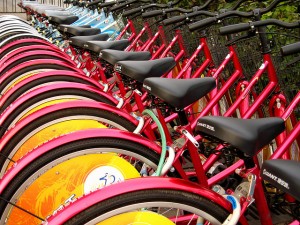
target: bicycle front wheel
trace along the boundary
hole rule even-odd
[[[184,225],[193,224],[222,224],[228,216],[229,214],[226,210],[210,200],[196,194],[180,190],[157,189],[145,190],[128,193],[111,198],[105,201],[100,202],[81,212],[65,223],[66,225],[92,224],[103,225],[114,224],[123,225],[136,224],[159,225],[163,224],[167,225],[176,224]]]

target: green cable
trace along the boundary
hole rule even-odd
[[[159,120],[156,116],[151,110],[145,109],[142,113],[143,115],[148,114],[154,121],[157,125],[159,132],[161,136],[162,150],[159,162],[157,168],[156,172],[151,176],[160,176],[162,171],[166,155],[167,148],[166,147],[166,137],[162,126]]]

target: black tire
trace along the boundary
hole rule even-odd
[[[54,82],[69,82],[86,84],[92,86],[97,87],[93,82],[89,82],[88,80],[77,77],[63,75],[63,71],[62,70],[62,75],[49,76],[34,80],[33,81],[28,83],[17,90],[12,94],[7,99],[0,109],[0,113],[2,112],[18,98],[25,93],[29,91],[35,87],[43,85],[43,86]],[[105,102],[112,105],[113,103],[109,101],[105,101],[105,99],[99,98],[101,96],[96,96],[98,97],[94,100]]]
[[[162,207],[166,208],[166,212],[171,205],[174,209],[174,203],[179,204],[177,209],[184,210],[184,215],[191,213],[204,217],[202,211],[211,216],[211,218],[216,219],[221,225],[225,220],[229,214],[226,210],[210,200],[190,192],[186,191],[162,189],[147,189],[149,190],[138,191],[124,194],[98,203],[72,217],[65,225],[78,225],[85,224],[94,219],[101,216],[103,218],[108,217],[104,214],[114,211],[115,215],[116,215],[130,211],[134,211],[142,209],[152,210],[156,212]],[[103,221],[100,217],[98,222],[98,220],[93,221],[93,224]],[[170,217],[175,216],[170,213]]]
[[[52,121],[61,120],[59,121],[67,120],[71,117],[78,116],[76,117],[85,118],[88,116],[98,118],[94,120],[101,121],[105,120],[105,124],[111,128],[116,128],[130,131],[134,131],[136,126],[126,119],[120,116],[109,111],[100,110],[96,108],[75,107],[71,107],[66,109],[53,112],[40,117],[32,122],[26,126],[19,132],[8,141],[6,145],[2,148],[1,152],[0,161],[0,170],[3,174],[6,166],[9,162],[5,156],[13,156],[17,144],[23,140],[27,140],[26,137],[29,133],[33,132],[37,132],[43,128],[40,128],[46,125],[44,124],[51,124]]]
[[[34,49],[34,45],[42,45],[41,43],[34,41],[37,39],[32,38],[28,39],[30,38],[25,38],[23,39],[28,40],[21,43],[13,45],[9,48],[8,48],[0,54],[0,59],[1,59],[10,52],[16,49],[20,48],[24,46],[32,46],[33,50]],[[30,42],[28,41],[29,39],[30,41]],[[37,40],[39,40],[38,38]]]
[[[0,76],[1,76],[6,72],[11,69],[21,64],[22,63],[27,62],[31,60],[42,59],[54,59],[59,60],[66,63],[70,63],[70,60],[65,58],[65,57],[61,55],[62,56],[57,56],[44,54],[40,55],[39,54],[36,54],[28,56],[21,58],[17,59],[19,60],[14,60],[13,63],[10,64],[5,67],[1,70]]]
[[[9,38],[1,42],[0,43],[0,48],[16,40],[29,39],[33,39],[31,40],[37,39],[41,39],[46,40],[46,39],[40,36],[39,36],[32,34],[28,33],[24,33],[22,34],[17,34],[13,35]]]
[[[117,138],[103,138],[83,139],[76,141],[70,143],[65,145],[59,146],[55,148],[43,155],[38,158],[32,162],[25,168],[21,172],[17,174],[7,187],[1,194],[0,206],[0,210],[1,220],[3,221],[7,215],[4,215],[6,207],[10,208],[12,206],[7,204],[8,203],[2,199],[5,199],[14,202],[14,195],[19,189],[24,190],[25,187],[30,185],[30,183],[35,179],[31,179],[34,173],[37,178],[41,173],[47,172],[45,170],[45,166],[52,167],[59,162],[54,160],[66,160],[70,159],[72,153],[76,152],[78,157],[79,152],[84,155],[87,150],[95,149],[95,152],[107,152],[109,147],[110,152],[115,152],[124,156],[135,157],[136,160],[142,160],[134,164],[136,166],[137,170],[141,169],[142,164],[146,163],[153,166],[157,165],[159,159],[159,155],[152,150],[138,143],[135,143],[130,141]],[[17,193],[18,195],[21,193]]]
[[[26,73],[31,71],[38,70],[48,69],[57,70],[63,70],[74,71],[77,72],[69,67],[66,67],[62,65],[52,64],[46,63],[41,64],[28,66],[24,68],[24,67],[14,73],[5,80],[0,84],[0,92],[2,93],[12,81],[16,79]],[[0,76],[2,76],[2,73],[0,73]]]

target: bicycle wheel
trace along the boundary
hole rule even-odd
[[[24,63],[17,67],[11,69],[1,76],[0,77],[0,91],[2,95],[12,86],[24,79],[38,73],[43,72],[54,70],[67,70],[77,72],[78,70],[77,68],[73,68],[73,66],[69,64],[65,64],[65,63],[58,60],[51,60],[52,62],[51,63],[47,62],[47,60],[38,59],[31,62],[28,62]]]
[[[3,57],[11,52],[16,50],[22,47],[28,46],[32,46],[33,49],[35,46],[42,45],[50,47],[48,48],[53,48],[55,47],[51,45],[51,43],[41,39],[39,39],[32,37],[33,38],[28,37],[24,37],[24,39],[20,39],[12,40],[2,47],[1,46],[0,55],[0,59],[4,58]]]
[[[70,202],[74,197],[78,198],[100,187],[129,178],[138,177],[140,173],[146,165],[149,172],[156,167],[159,157],[157,153],[151,150],[147,146],[121,138],[97,137],[99,138],[93,138],[77,140],[52,149],[32,161],[15,176],[1,194],[1,198],[11,201],[30,212],[43,218],[51,214],[61,207],[69,198]],[[40,224],[40,220],[9,204],[2,200],[0,204],[1,225],[7,218],[6,224],[15,224],[22,221],[22,224]],[[114,175],[116,179],[105,184],[98,183],[104,175]],[[35,153],[32,151],[29,156]]]
[[[85,103],[80,101],[72,103],[72,107],[67,104],[60,104],[61,109],[57,110],[57,106],[49,107],[41,112],[40,110],[38,117],[33,116],[33,119],[26,123],[14,127],[6,136],[7,140],[3,140],[2,143],[0,162],[0,175],[13,165],[12,160],[15,162],[25,155],[27,153],[36,147],[52,139],[61,135],[80,130],[94,128],[115,128],[123,130],[134,131],[137,125],[130,121],[117,110],[114,112],[107,109],[96,103],[90,102]]]
[[[71,60],[62,55],[52,51],[44,50],[38,50],[36,51],[30,51],[25,53],[19,54],[20,55],[14,57],[14,58],[7,61],[6,64],[1,67],[0,66],[1,71],[0,76],[1,76],[6,72],[22,63],[27,62],[31,60],[42,59],[48,59],[59,60],[66,63],[70,63]]]
[[[92,86],[101,90],[102,86],[100,84],[93,80],[76,73],[69,71],[57,70],[59,71],[55,71],[40,73],[29,78],[25,79],[17,84],[12,88],[5,93],[0,100],[0,112],[2,112],[17,99],[22,96],[26,93],[31,91],[36,88],[42,86],[50,85],[59,82],[65,82],[80,83]],[[108,102],[107,102],[109,104],[113,104]]]
[[[199,195],[187,191],[162,189],[157,189],[137,191],[120,195],[98,203],[72,217],[65,225],[86,224],[108,225],[113,224],[123,225],[136,224],[159,225],[164,224],[168,225],[181,224],[181,225],[196,224],[196,222],[199,217],[209,224],[222,224],[228,216],[228,212],[217,204]]]
[[[13,126],[18,121],[23,118],[40,109],[50,105],[56,104],[60,102],[65,102],[73,100],[90,100],[116,106],[116,102],[112,97],[108,95],[83,84],[77,83],[72,84],[68,82],[58,82],[55,84],[51,84],[48,86],[33,90],[32,91],[16,100],[10,109],[5,116],[5,120],[2,119],[3,123],[1,123],[2,129],[0,129],[0,138],[4,133],[5,131]],[[5,111],[9,105],[5,104],[0,109],[1,113]]]

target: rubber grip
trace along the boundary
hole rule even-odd
[[[293,54],[300,53],[300,42],[296,42],[296,43],[291,44],[281,47],[281,54],[284,56],[291,55]]]
[[[154,10],[152,11],[143,13],[142,16],[144,18],[148,18],[156,16],[161,15],[163,14],[163,10]]]
[[[117,5],[116,1],[112,1],[110,2],[106,2],[99,4],[100,8],[102,8],[115,5],[116,3]]]
[[[96,5],[102,2],[104,0],[97,0],[86,4],[86,7],[90,7],[94,5]]]
[[[236,24],[223,27],[220,28],[220,33],[221,35],[225,35],[229,34],[236,33],[249,30],[251,29],[251,25],[248,23],[239,23],[241,24]]]
[[[136,13],[140,12],[141,13],[142,12],[141,8],[133,8],[135,9],[128,10],[124,12],[123,12],[122,16],[125,17],[132,15],[134,15]]]
[[[185,15],[179,15],[181,16],[176,16],[166,19],[162,21],[163,25],[169,25],[183,21],[187,18],[186,17]]]
[[[189,30],[191,31],[200,30],[198,29],[203,29],[216,23],[217,22],[217,18],[215,17],[208,17],[210,18],[206,18],[197,22],[193,23],[189,25],[188,26]]]
[[[126,1],[119,4],[117,4],[111,7],[110,10],[111,12],[115,11],[120,10],[127,7],[127,6],[136,2],[137,2],[136,0],[132,0],[127,2]]]

